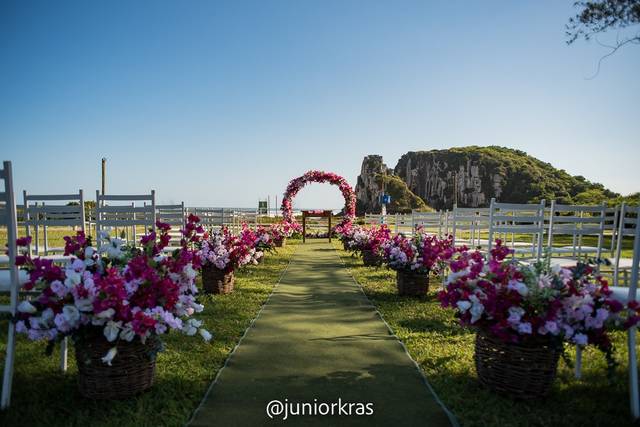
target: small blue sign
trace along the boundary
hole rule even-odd
[[[387,194],[383,194],[381,197],[382,201],[381,199],[382,204],[389,204],[391,201],[391,196]]]

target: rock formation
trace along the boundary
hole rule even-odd
[[[384,163],[380,155],[365,156],[356,188],[358,203],[358,212],[380,212],[379,200],[381,175],[392,175],[405,183],[407,188],[402,191],[407,201],[415,194],[428,205],[436,209],[451,209],[455,202],[460,207],[487,207],[492,197],[504,202],[525,203],[555,199],[562,203],[584,202],[594,195],[605,199],[619,196],[596,183],[592,183],[580,176],[572,176],[521,151],[500,147],[483,147],[472,146],[438,150],[408,152],[402,156],[392,172]],[[408,202],[396,209],[407,209],[416,202]]]

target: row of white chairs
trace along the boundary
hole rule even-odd
[[[418,227],[423,227],[427,231],[441,236],[452,235],[457,246],[464,245],[490,250],[495,239],[500,238],[520,259],[539,260],[543,254],[548,254],[554,264],[565,266],[575,265],[578,260],[584,260],[588,258],[607,259],[613,264],[612,282],[617,285],[621,278],[626,283],[631,266],[631,260],[621,257],[623,239],[618,239],[621,227],[625,227],[624,220],[629,214],[629,207],[624,205],[610,208],[604,204],[592,206],[588,205],[565,205],[552,201],[550,207],[545,207],[544,200],[537,204],[500,203],[493,199],[489,208],[461,208],[456,206],[452,211],[424,212],[414,212],[410,214],[382,215],[365,215],[366,224],[388,224],[394,231],[409,234]],[[589,237],[593,242],[587,245]]]

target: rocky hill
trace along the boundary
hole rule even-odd
[[[357,203],[357,211],[359,216],[365,213],[376,213],[380,212],[381,206],[379,200],[383,182],[384,184],[385,192],[391,196],[392,202],[387,207],[387,212],[391,214],[396,213],[408,213],[414,210],[431,210],[422,199],[409,190],[405,182],[399,177],[394,175],[394,171],[388,168],[383,162],[382,156],[376,155],[366,156],[362,164],[361,171],[356,187]]]
[[[404,154],[392,171],[385,166],[381,156],[365,156],[356,189],[359,212],[379,212],[378,201],[380,174],[393,175],[406,184],[406,195],[414,194],[434,209],[450,209],[457,200],[458,206],[479,207],[487,206],[493,197],[501,201],[524,203],[555,199],[562,203],[595,203],[621,196],[605,188],[601,184],[593,183],[580,176],[573,176],[519,150],[494,146],[486,147],[471,146],[444,150],[417,151]]]

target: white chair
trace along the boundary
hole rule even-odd
[[[613,282],[614,286],[620,286],[620,276],[623,275],[623,284],[627,284],[628,274],[634,264],[632,259],[622,257],[623,244],[624,236],[628,236],[633,232],[637,222],[637,217],[635,214],[637,208],[628,206],[624,202],[620,207],[618,218],[618,227],[616,235],[616,247],[613,259],[611,261],[613,265]]]
[[[461,208],[456,205],[454,205],[451,218],[452,224],[452,233],[455,246],[465,245],[473,247],[476,247],[476,234],[477,208]]]
[[[551,204],[548,220],[547,251],[551,257],[551,264],[566,267],[575,266],[578,262],[592,256],[600,260],[604,244],[604,236],[606,213],[606,205],[604,204],[594,206],[557,204],[554,199]],[[558,247],[553,245],[556,236],[571,236],[572,244]],[[584,238],[589,236],[596,237],[596,246],[589,246],[584,243]],[[596,268],[599,270],[599,263]]]
[[[620,206],[616,206],[607,208],[605,212],[605,221],[604,232],[605,236],[610,235],[609,251],[612,258],[615,254],[616,244],[616,238],[618,229],[618,225],[620,210]]]
[[[17,310],[19,289],[21,285],[27,281],[26,273],[18,269],[15,263],[17,252],[16,242],[17,234],[17,220],[15,199],[13,186],[11,162],[4,161],[0,174],[0,178],[3,182],[4,189],[0,194],[0,225],[7,227],[8,269],[0,271],[0,289],[4,292],[9,294],[9,303],[0,305],[0,313],[7,313],[11,316],[15,316]],[[2,387],[2,391],[0,399],[0,409],[7,409],[10,403],[14,364],[15,360],[15,323],[9,320]]]
[[[413,214],[401,214],[399,213],[395,215],[395,227],[394,231],[396,234],[401,233],[409,237],[413,235],[414,225],[414,221]]]
[[[413,221],[412,226],[413,230],[420,228],[427,232],[435,235],[439,237],[443,235],[444,220],[443,216],[443,212],[439,211],[435,212],[420,212],[414,211],[412,214],[412,219]]]
[[[509,246],[513,251],[513,256],[519,255],[521,261],[539,261],[541,257],[542,252],[544,229],[544,211],[545,201],[543,200],[537,204],[500,203],[492,199],[489,212],[489,221],[488,252],[492,249],[496,235],[502,234],[506,236],[511,235],[511,241],[519,240],[524,236],[529,235],[532,243],[525,246],[510,244],[505,238],[505,246]]]
[[[77,194],[45,195],[31,195],[23,190],[23,198],[24,202],[23,209],[25,234],[33,237],[32,245],[29,246],[29,252],[31,256],[48,258],[58,262],[64,262],[71,258],[60,254],[64,251],[64,247],[50,247],[48,234],[50,227],[71,227],[75,230],[85,230],[85,215],[83,191],[79,190]],[[42,246],[40,242],[40,229],[43,233]]]
[[[246,224],[250,227],[254,229],[257,227],[258,217],[258,210],[256,209],[236,208],[232,210],[230,217],[232,221],[231,229],[238,233],[241,229],[243,224]]]
[[[73,257],[63,255],[64,247],[50,247],[48,233],[50,227],[71,227],[75,229],[85,230],[85,215],[83,191],[81,189],[75,194],[43,195],[32,195],[23,190],[23,197],[24,203],[23,207],[24,223],[26,235],[34,237],[32,244],[28,247],[29,255],[36,257],[46,258],[58,263],[64,263]],[[61,352],[60,369],[66,372],[68,363],[67,338],[61,342]],[[43,233],[43,243],[40,247],[40,228]]]
[[[621,251],[622,239],[626,236],[633,236],[633,257],[631,261],[631,270],[629,286],[625,287],[614,286],[609,289],[613,291],[614,297],[624,303],[638,299],[637,290],[639,276],[640,252],[640,223],[638,219],[640,218],[640,206],[632,208],[623,204],[620,213],[620,225],[618,235],[617,257]],[[636,347],[637,326],[634,326],[627,331],[628,337],[628,355],[630,406],[631,412],[634,419],[640,418],[640,398],[638,378],[638,365]],[[626,214],[634,214],[627,217]]]
[[[184,205],[184,201],[180,204],[168,205],[156,205],[156,218],[160,221],[169,224],[172,228],[169,233],[171,237],[170,244],[164,251],[171,251],[179,247],[182,236],[181,230],[185,229],[186,223],[186,213]]]
[[[99,250],[101,244],[100,233],[106,229],[114,228],[116,233],[120,230],[126,240],[132,244],[137,244],[138,231],[136,227],[141,226],[143,229],[141,234],[145,234],[150,230],[155,231],[156,227],[156,215],[155,190],[151,190],[151,194],[135,195],[102,195],[98,189],[96,192],[96,244]],[[142,203],[142,206],[136,206],[136,203]]]
[[[188,213],[192,213],[200,218],[203,227],[209,230],[217,230],[221,228],[225,225],[225,210],[222,208],[198,207],[188,208]]]

